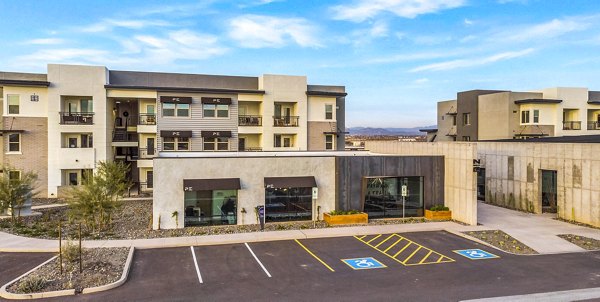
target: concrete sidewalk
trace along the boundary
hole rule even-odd
[[[434,222],[410,224],[388,225],[374,225],[302,230],[280,231],[200,236],[126,240],[89,240],[83,242],[84,247],[123,247],[150,248],[240,243],[249,242],[319,238],[360,235],[445,230],[454,233],[458,233],[479,230],[502,230],[542,254],[573,252],[582,252],[586,251],[556,236],[558,234],[575,234],[600,240],[600,230],[582,227],[555,220],[545,215],[534,215],[506,209],[485,204],[480,202],[478,206],[480,226],[467,226],[452,222]],[[23,237],[0,232],[0,252],[56,252],[58,248],[58,241]]]

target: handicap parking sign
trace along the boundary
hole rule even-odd
[[[387,267],[385,265],[371,257],[365,257],[365,258],[343,259],[341,259],[341,260],[355,270],[368,269],[383,268]]]
[[[480,249],[468,249],[464,250],[455,250],[454,252],[459,254],[472,260],[484,259],[488,259],[499,258],[499,256],[493,254],[482,250]]]

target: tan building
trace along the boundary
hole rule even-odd
[[[131,165],[130,178],[136,185],[135,191],[151,191],[153,186],[153,159],[160,152],[225,151],[269,151],[343,150],[345,130],[345,88],[341,86],[308,85],[306,76],[265,75],[258,77],[250,77],[120,71],[114,71],[102,66],[85,66],[48,64],[48,74],[0,73],[0,89],[2,97],[2,135],[3,143],[2,162],[14,166],[13,176],[18,177],[19,171],[36,171],[39,176],[39,196],[60,197],[68,187],[80,184],[86,171],[95,169],[98,161],[125,161]]]

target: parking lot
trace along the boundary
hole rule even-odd
[[[134,262],[128,282],[119,288],[98,294],[78,296],[76,300],[101,301],[189,301],[242,300],[246,301],[285,300],[303,301],[308,300],[381,301],[399,300],[422,301],[454,301],[468,299],[587,288],[600,286],[600,253],[588,253],[530,256],[518,256],[507,254],[446,232],[420,232],[363,236],[281,241],[141,250],[136,251]],[[492,255],[483,260],[481,252],[472,252],[473,260],[455,252],[466,249],[479,249]]]

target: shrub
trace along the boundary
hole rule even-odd
[[[430,207],[430,211],[449,211],[449,208],[447,207],[442,204],[436,204],[438,205],[434,205]]]
[[[24,293],[36,293],[40,292],[45,288],[47,281],[41,277],[34,276],[36,277],[30,277],[23,280],[19,283],[18,287],[18,291]]]
[[[78,260],[79,258],[79,246],[74,243],[67,241],[61,248],[61,253],[64,261],[68,263],[72,263]]]
[[[334,210],[328,213],[333,216],[338,215],[347,215],[360,214],[361,212],[357,210],[342,211],[338,210]]]

